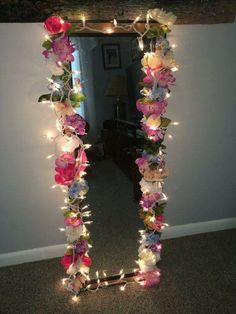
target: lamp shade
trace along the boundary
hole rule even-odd
[[[125,96],[128,94],[127,91],[127,81],[125,76],[123,75],[116,75],[110,80],[108,84],[104,95],[107,96]]]

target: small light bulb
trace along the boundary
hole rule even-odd
[[[65,228],[59,228],[59,231],[64,232],[65,230]]]
[[[179,125],[179,122],[173,122],[172,124],[176,126]]]
[[[121,269],[119,273],[120,275],[123,274],[123,269]]]
[[[167,93],[166,96],[168,98],[172,95],[169,93]]]
[[[57,184],[54,185],[50,187],[53,189],[54,189],[58,186],[57,185]]]
[[[125,285],[123,286],[121,286],[120,289],[121,291],[125,291]]]
[[[142,37],[138,37],[138,42],[140,50],[143,51],[144,47],[143,37],[142,39]]]
[[[50,155],[49,155],[45,158],[47,159],[51,159],[54,155],[54,154]]]
[[[178,71],[178,67],[173,67],[171,70],[174,72]]]
[[[75,296],[72,297],[72,301],[75,302],[79,301],[79,297],[75,295]]]
[[[83,27],[85,27],[86,20],[84,15],[83,14],[82,19]]]
[[[170,46],[173,48],[173,49],[177,47],[177,45],[175,43]]]
[[[114,32],[113,31],[111,28],[108,28],[106,31],[106,33],[110,34]]]
[[[169,139],[172,139],[173,137],[170,133],[168,136]]]
[[[137,16],[135,20],[134,19],[134,24],[139,21],[140,17],[141,16]]]
[[[114,18],[113,23],[115,28],[116,26],[117,28],[117,20]]]

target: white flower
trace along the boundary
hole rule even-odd
[[[160,193],[162,192],[162,188],[158,181],[154,182],[150,181],[146,181],[143,177],[141,181],[140,180],[141,191],[144,193],[154,194],[155,193]]]
[[[155,265],[149,265],[145,264],[145,262],[143,260],[139,259],[138,262],[139,267],[141,271],[146,272],[153,271],[157,269],[157,266]]]
[[[144,248],[142,247],[140,251],[139,249],[139,255],[140,259],[142,259],[146,265],[150,266],[151,265],[156,265],[156,264],[159,260],[159,256],[158,256],[153,252],[151,251],[153,250],[144,247]]]
[[[176,61],[175,62],[173,51],[169,51],[163,56],[162,61],[163,66],[168,68],[172,68],[177,66]]]
[[[143,118],[142,121],[142,122],[146,122],[145,123],[151,130],[155,130],[161,125],[161,121],[160,116],[155,115],[157,114],[153,114],[151,115],[147,118]]]
[[[78,226],[80,227],[76,227],[68,226],[66,227],[65,232],[67,236],[67,240],[70,244],[71,243],[77,240],[85,231],[85,230],[83,225]]]
[[[159,54],[152,52],[148,53],[145,53],[141,61],[141,62],[144,68],[145,67],[149,67],[153,69],[159,67],[157,66],[161,66],[162,62],[161,56]]]
[[[48,68],[52,73],[53,75],[58,76],[62,75],[64,72],[63,68],[58,65],[55,59],[51,54],[46,60],[46,64]]]
[[[161,24],[163,24],[169,26],[169,27],[173,25],[175,22],[177,18],[172,12],[167,12],[162,9],[155,8],[157,9],[148,10],[148,13],[150,17],[154,20],[155,20]]]

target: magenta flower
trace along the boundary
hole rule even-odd
[[[142,130],[146,133],[148,138],[155,142],[164,138],[164,131],[160,128],[155,129],[155,130],[150,128],[144,121],[142,124]]]
[[[57,173],[55,176],[55,180],[57,184],[64,185],[69,185],[73,182],[75,174],[76,174],[76,161],[74,157],[71,153],[63,153],[60,157],[56,159],[55,164],[56,165],[55,170]]]
[[[86,122],[79,114],[75,114],[71,115],[66,115],[64,121],[64,126],[69,128],[76,132],[76,133],[80,135],[84,135],[85,134]]]
[[[67,217],[64,219],[66,226],[79,227],[82,223],[83,225],[83,221],[80,219],[76,217]]]
[[[71,44],[67,35],[63,35],[65,36],[55,39],[52,43],[52,49],[54,54],[58,57],[58,61],[65,62],[70,61],[74,61],[74,58],[72,54],[75,50],[74,46]]]
[[[85,152],[84,149],[81,148],[78,152],[76,160],[77,161],[76,166],[76,178],[77,180],[80,176],[82,171],[83,171],[87,168],[88,164],[88,160]]]
[[[142,279],[142,285],[145,286],[152,286],[158,284],[159,284],[160,280],[160,270],[158,269],[155,270],[146,272],[143,272],[139,270],[138,274],[138,278],[141,282]]]
[[[157,69],[158,70],[154,70],[150,68],[149,67],[146,71],[146,77],[144,77],[143,81],[151,87],[153,86],[155,81],[157,81],[158,85],[159,85],[162,87],[167,88],[169,84],[170,85],[174,85],[176,79],[175,79],[171,70],[166,68],[161,70]]]
[[[140,205],[145,209],[149,209],[153,208],[158,201],[160,199],[161,195],[160,193],[156,193],[152,194],[142,194],[142,197],[140,201]]]
[[[64,32],[68,30],[72,26],[71,23],[65,22],[58,16],[51,16],[47,18],[44,23],[44,26],[47,31],[52,34],[56,34],[64,31]]]
[[[158,116],[162,115],[165,111],[165,109],[167,105],[167,101],[166,100],[160,101],[162,102],[155,101],[143,102],[142,99],[138,99],[140,100],[137,100],[136,105],[137,109],[143,113],[145,115],[155,114]]]

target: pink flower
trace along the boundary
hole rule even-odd
[[[59,16],[51,16],[47,18],[44,23],[44,26],[47,31],[52,34],[56,34],[61,32],[66,31],[70,28],[71,28],[71,23],[64,22]]]
[[[90,267],[92,265],[92,261],[90,257],[85,255],[83,255],[81,259],[82,262],[85,266]]]
[[[68,226],[77,227],[81,225],[82,223],[83,225],[83,221],[80,219],[76,217],[72,217],[68,218],[68,217],[63,220],[65,220],[65,224]]]
[[[146,71],[146,77],[144,77],[143,81],[151,87],[154,85],[154,81],[156,80],[161,87],[167,88],[169,84],[170,85],[174,85],[174,84],[176,80],[173,75],[171,70],[166,68],[167,69],[163,69],[160,71],[159,69],[155,70],[148,68]]]
[[[142,99],[138,99],[140,100],[137,100],[136,105],[137,109],[143,113],[145,115],[155,114],[158,116],[159,116],[165,112],[165,109],[167,105],[167,101],[166,100],[160,101],[162,102],[155,101],[143,102]]]
[[[161,195],[160,193],[156,193],[152,194],[143,194],[141,199],[140,201],[140,205],[144,208],[148,209],[153,208],[158,201],[160,199]]]
[[[65,62],[70,61],[74,61],[74,58],[72,54],[75,50],[75,49],[72,44],[71,44],[67,35],[62,36],[64,37],[60,37],[56,39],[52,42],[52,49],[54,54],[58,57],[58,61]]]
[[[43,54],[45,58],[49,58],[49,50],[45,50],[41,53]]]
[[[84,150],[84,148],[83,150],[82,148],[78,150],[77,156],[76,161],[77,159],[76,172],[76,178],[80,177],[82,171],[83,171],[87,168],[87,164],[88,162],[86,154]]]
[[[69,185],[73,182],[75,174],[76,174],[76,161],[74,157],[71,153],[63,153],[60,157],[56,159],[55,164],[56,165],[55,170],[57,173],[55,176],[55,182],[61,185]]]
[[[146,133],[148,138],[155,142],[156,142],[164,138],[164,132],[163,130],[159,128],[154,130],[155,129],[150,128],[144,121],[142,124],[142,130]]]
[[[76,132],[76,133],[80,135],[84,135],[85,134],[86,122],[79,114],[74,114],[70,115],[66,115],[64,121],[64,126],[69,128]]]
[[[157,269],[153,271],[145,272],[139,271],[138,273],[138,277],[137,279],[141,282],[142,286],[152,286],[160,283],[160,271],[161,270]]]

